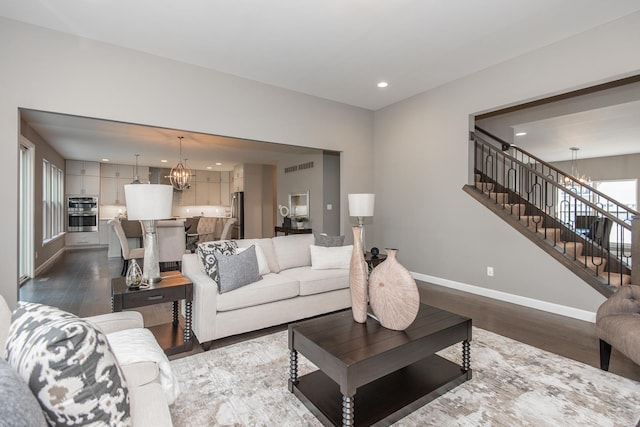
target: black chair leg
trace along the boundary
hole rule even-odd
[[[121,276],[125,276],[128,268],[129,260],[125,259],[123,259],[123,265],[121,273]]]
[[[600,366],[602,370],[609,371],[609,366],[610,358],[612,350],[612,346],[600,338]]]

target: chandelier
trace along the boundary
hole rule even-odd
[[[180,156],[178,164],[173,168],[171,169],[169,177],[171,185],[177,190],[184,190],[190,188],[190,184],[191,174],[182,162],[182,142],[183,136],[178,137],[180,145]]]
[[[567,176],[565,178],[565,185],[570,186],[572,185],[572,181],[577,181],[581,184],[591,185],[591,181],[590,177],[586,177],[585,174],[581,175],[578,170],[578,151],[581,150],[577,147],[570,147],[571,153],[571,176],[575,179],[573,180]]]

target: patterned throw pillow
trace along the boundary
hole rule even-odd
[[[214,257],[216,258],[220,282],[219,283],[219,293],[222,294],[239,288],[246,285],[256,282],[262,278],[259,273],[258,261],[256,254],[256,246],[253,245],[237,255],[226,255],[214,252]]]
[[[324,233],[314,233],[315,243],[316,246],[331,247],[343,246],[345,238],[345,236],[330,236]]]
[[[233,240],[225,240],[223,241],[207,242],[199,244],[197,250],[198,256],[203,270],[215,283],[218,287],[220,285],[220,281],[217,264],[217,261],[214,255],[216,253],[227,255],[235,255],[238,247],[237,242]]]
[[[22,377],[38,400],[49,424],[61,426],[90,424],[94,425],[131,426],[129,395],[125,380],[105,335],[88,322],[73,315],[55,308],[33,303],[20,303],[19,307],[14,311],[6,345],[8,362]]]

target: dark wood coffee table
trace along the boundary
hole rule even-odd
[[[124,277],[113,278],[111,282],[112,288],[112,311],[116,312],[160,303],[173,302],[172,322],[149,327],[161,347],[167,355],[171,355],[192,350],[193,345],[191,328],[193,289],[192,282],[178,271],[161,272],[162,281],[149,285],[150,288],[134,290],[128,288]],[[179,323],[178,302],[185,299],[185,317],[184,328]]]
[[[472,319],[422,304],[417,317],[413,324],[404,331],[394,331],[384,328],[375,320],[370,318],[363,325],[354,321],[351,310],[344,311],[289,325],[290,375],[288,388],[305,404],[324,425],[345,426],[385,426],[397,421],[415,410],[473,377],[470,365],[470,342],[472,338]],[[458,342],[462,342],[462,366],[449,361],[434,353]],[[320,369],[298,378],[298,352]]]

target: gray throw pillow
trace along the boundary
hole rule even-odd
[[[2,396],[3,403],[0,407],[0,425],[7,427],[20,427],[29,426],[29,427],[48,426],[38,402],[23,379],[4,359],[0,358],[0,396]]]
[[[197,248],[198,257],[201,263],[201,265],[204,271],[214,282],[218,287],[220,284],[220,280],[218,272],[218,264],[216,259],[213,254],[216,253],[227,255],[235,255],[238,247],[236,240],[225,240],[223,241],[207,242],[199,244]]]
[[[345,236],[330,236],[324,233],[315,233],[314,231],[315,246],[332,247],[343,246],[345,238]]]
[[[214,252],[213,254],[217,261],[217,266],[220,280],[219,285],[219,293],[222,294],[228,292],[257,281],[262,278],[259,273],[258,263],[256,254],[255,245],[252,246],[240,253],[235,255],[226,255]]]

